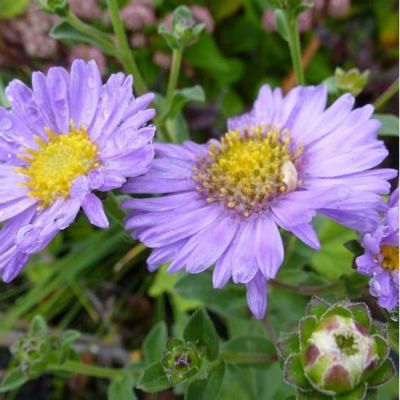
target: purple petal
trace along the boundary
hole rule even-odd
[[[258,273],[251,281],[247,283],[247,302],[249,307],[255,318],[260,319],[264,317],[266,311],[267,303],[267,284],[266,280],[262,274]]]
[[[109,223],[104,211],[103,206],[101,201],[98,197],[91,193],[90,193],[82,200],[82,207],[91,224],[92,224],[100,228],[109,228]]]

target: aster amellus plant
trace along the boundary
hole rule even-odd
[[[356,258],[357,269],[360,273],[371,276],[370,285],[370,291],[372,295],[378,298],[378,304],[389,311],[392,311],[398,308],[399,300],[399,191],[397,188],[391,195],[388,201],[388,210],[383,216],[378,227],[373,231],[362,236],[361,243],[365,250],[364,254]]]
[[[6,94],[12,110],[0,109],[0,153],[2,162],[0,166],[0,222],[5,222],[0,234],[0,269],[3,280],[9,282],[19,273],[31,255],[40,251],[61,231],[73,222],[81,208],[93,225],[106,229],[109,224],[100,199],[93,191],[107,192],[122,186],[128,178],[146,172],[153,157],[154,150],[151,143],[156,129],[148,124],[155,110],[146,108],[153,99],[152,93],[135,98],[132,92],[132,77],[119,73],[112,76],[102,85],[99,69],[93,61],[88,63],[78,60],[73,63],[70,72],[58,67],[51,68],[46,75],[35,71],[32,76],[32,90],[20,81],[14,80],[7,87]]]
[[[391,379],[396,371],[394,365],[388,354],[387,327],[371,319],[368,307],[363,303],[353,303],[345,301],[331,305],[318,298],[313,298],[307,308],[306,316],[299,321],[298,333],[283,335],[278,345],[281,357],[284,363],[285,380],[297,390],[296,398],[300,400],[311,399],[362,400],[373,397],[376,389]]]
[[[279,228],[292,233],[312,248],[318,249],[320,245],[311,222],[316,213],[321,213],[352,229],[363,232],[369,231],[377,225],[380,211],[386,209],[379,196],[390,191],[387,180],[397,175],[393,169],[373,169],[388,155],[385,145],[376,138],[380,122],[370,118],[374,108],[369,105],[353,110],[354,98],[347,93],[326,109],[327,89],[323,85],[314,87],[297,87],[284,96],[281,91],[263,85],[251,112],[228,120],[228,132],[219,140],[212,140],[203,146],[189,141],[180,145],[156,144],[156,158],[147,174],[130,180],[122,189],[127,193],[164,194],[160,197],[135,199],[124,201],[123,207],[134,210],[126,219],[126,228],[132,230],[135,237],[154,249],[148,260],[149,269],[153,270],[163,263],[170,262],[169,271],[174,272],[184,268],[191,273],[200,273],[214,264],[213,283],[216,288],[224,286],[231,277],[235,283],[246,283],[248,305],[256,318],[262,318],[266,310],[267,281],[274,278],[284,258],[284,248]]]

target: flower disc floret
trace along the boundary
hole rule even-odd
[[[288,130],[283,134],[278,130],[260,126],[256,126],[245,130],[242,136],[239,130],[228,132],[221,140],[219,144],[211,143],[207,156],[201,159],[193,169],[193,178],[197,184],[196,189],[205,196],[208,202],[222,202],[229,208],[238,210],[246,217],[254,212],[262,211],[275,196],[296,188],[297,184],[297,172],[294,166],[295,159],[302,149],[295,154],[290,151],[290,135]]]
[[[92,170],[99,167],[97,156],[98,150],[97,146],[91,142],[86,129],[83,127],[77,129],[72,126],[70,131],[66,134],[57,136],[50,128],[45,129],[49,139],[48,141],[44,141],[37,137],[36,140],[39,146],[38,150],[25,149],[26,154],[19,156],[27,162],[27,166],[23,168],[17,168],[18,171],[28,176],[28,180],[24,185],[29,188],[29,195],[41,201],[41,207],[46,207],[50,205],[59,197],[68,197],[72,184],[77,177],[88,174]]]

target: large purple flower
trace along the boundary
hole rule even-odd
[[[129,180],[123,190],[128,193],[164,194],[164,196],[125,200],[124,208],[133,209],[126,221],[126,226],[139,239],[154,250],[148,260],[149,269],[153,270],[162,263],[170,262],[169,271],[174,272],[183,268],[192,273],[199,273],[214,264],[213,283],[216,288],[224,286],[231,277],[235,283],[246,283],[248,304],[255,316],[261,318],[266,310],[267,280],[274,278],[284,258],[284,250],[279,227],[294,234],[309,246],[319,249],[319,240],[310,222],[317,211],[353,229],[366,232],[377,224],[378,212],[385,207],[379,195],[389,191],[388,179],[395,175],[395,171],[384,169],[372,169],[386,157],[387,151],[382,142],[377,140],[378,121],[370,119],[374,107],[368,106],[353,110],[354,98],[347,93],[326,109],[327,93],[325,86],[295,88],[284,97],[280,89],[271,90],[270,86],[263,86],[251,112],[228,121],[228,132],[220,141],[212,140],[203,146],[189,141],[181,145],[155,144],[156,157],[149,172],[143,176]]]
[[[145,124],[154,116],[154,110],[146,108],[153,99],[152,93],[135,98],[132,93],[132,77],[119,74],[112,75],[103,86],[97,65],[92,61],[88,63],[78,60],[73,63],[70,73],[59,67],[51,68],[47,75],[35,71],[32,76],[32,90],[19,80],[12,81],[6,89],[6,94],[11,107],[10,111],[0,107],[0,222],[7,221],[0,232],[0,270],[3,280],[8,282],[16,276],[32,254],[41,251],[54,237],[58,231],[65,228],[73,222],[81,207],[92,224],[102,228],[109,226],[101,201],[92,191],[107,191],[121,187],[129,177],[134,177],[147,171],[154,155],[154,150],[151,143],[156,129]]]
[[[372,276],[370,283],[370,291],[372,295],[378,298],[378,304],[382,307],[390,311],[394,310],[399,305],[399,191],[397,188],[390,197],[388,203],[389,209],[384,215],[380,224],[373,232],[363,235],[361,242],[365,250],[364,254],[356,258],[356,263],[358,271],[363,274]]]

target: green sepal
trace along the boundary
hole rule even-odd
[[[330,396],[317,392],[318,391],[306,392],[297,391],[296,394],[296,400],[333,400],[335,399],[331,396]]]
[[[277,344],[277,346],[280,357],[285,358],[292,354],[297,353],[300,351],[300,343],[299,338],[297,334],[287,334],[281,333],[280,338]]]
[[[388,329],[388,325],[382,322],[374,320],[372,320],[369,333],[372,335],[375,334],[377,334],[388,340],[389,331]]]
[[[358,240],[354,239],[347,241],[343,244],[345,248],[349,250],[355,257],[360,256],[364,253],[364,250]]]
[[[364,400],[367,394],[368,389],[368,385],[367,383],[363,383],[358,386],[352,391],[351,392],[340,395],[335,396],[335,400]]]
[[[350,303],[346,306],[349,308],[352,313],[353,317],[366,331],[367,332],[369,332],[371,324],[371,316],[370,311],[366,304],[361,302],[357,303]]]
[[[379,358],[379,363],[376,367],[380,367],[387,358],[389,354],[389,345],[387,340],[381,336],[379,335],[374,335],[372,336],[375,340],[375,342],[377,346],[377,350]]]
[[[328,309],[329,308],[329,304],[325,302],[325,301],[318,297],[312,297],[306,308],[306,315],[312,315],[319,319]]]
[[[303,318],[299,321],[299,324],[300,347],[304,350],[308,340],[314,332],[317,325],[317,321],[316,317],[312,316],[308,316]]]
[[[304,372],[300,354],[293,354],[286,359],[284,366],[284,379],[288,384],[293,386],[297,389],[304,392],[305,391],[307,392],[313,390],[305,375],[304,376]]]
[[[395,375],[396,373],[396,369],[392,360],[388,357],[383,363],[373,374],[368,380],[369,386],[372,388],[377,388],[385,384],[391,380]]]
[[[321,316],[321,320],[322,319],[332,316],[340,316],[353,319],[353,316],[351,311],[347,306],[347,304],[343,303],[338,303],[333,305]]]

